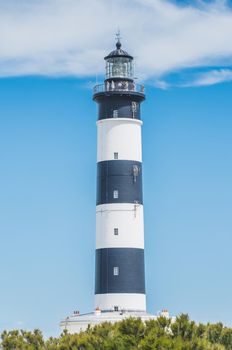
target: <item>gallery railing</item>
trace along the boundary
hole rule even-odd
[[[136,92],[144,94],[144,86],[140,84],[136,84],[132,82],[123,82],[125,81],[119,82],[115,82],[111,81],[113,82],[107,82],[103,84],[96,85],[93,90],[94,94],[103,92],[118,91],[127,91]]]

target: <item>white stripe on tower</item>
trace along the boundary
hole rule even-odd
[[[115,159],[115,152],[118,156],[118,159],[125,160],[133,160],[137,161],[142,162],[141,132],[142,121],[137,119],[125,118],[112,118],[108,119],[104,119],[97,121],[97,162]]]
[[[103,310],[114,310],[114,307],[117,306],[119,310],[136,311],[145,311],[146,309],[146,295],[144,294],[128,293],[112,293],[108,294],[96,294],[95,297],[95,303],[96,307],[100,307],[102,311]]]
[[[139,248],[144,249],[144,237],[143,214],[143,205],[139,204],[122,203],[116,204],[103,204],[97,206],[96,215],[96,249],[105,248],[114,248],[116,247],[121,248],[125,247],[130,248]]]

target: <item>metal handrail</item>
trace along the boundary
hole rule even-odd
[[[132,82],[127,82],[121,81],[123,82],[107,82],[103,84],[96,85],[93,89],[94,94],[97,93],[105,92],[122,91],[124,92],[129,91],[136,92],[144,94],[144,86],[140,84],[136,84]]]

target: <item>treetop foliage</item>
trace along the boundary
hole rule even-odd
[[[0,350],[138,350],[136,349],[145,350],[232,350],[232,328],[224,327],[222,323],[210,324],[197,324],[189,319],[189,316],[184,313],[177,317],[175,322],[171,324],[171,320],[164,317],[160,317],[156,320],[151,320],[144,323],[138,318],[129,318],[114,324],[106,322],[93,328],[89,327],[86,331],[79,334],[70,335],[66,330],[57,338],[50,338],[45,340],[40,330],[34,330],[33,332],[21,330],[4,331],[1,335]]]

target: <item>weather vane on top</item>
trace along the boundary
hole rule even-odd
[[[120,40],[121,38],[120,34],[120,30],[118,27],[118,30],[116,34],[116,40],[117,40],[116,44],[116,48],[119,50],[121,48],[121,44]]]
[[[118,27],[118,30],[116,34],[116,39],[119,43],[121,38],[122,40],[122,37],[120,35],[120,30]]]

